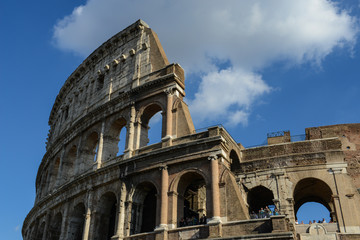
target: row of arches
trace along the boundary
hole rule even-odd
[[[160,188],[159,183],[149,180],[140,182],[134,187],[130,187],[128,192],[125,187],[113,187],[108,190],[100,190],[89,195],[85,195],[82,200],[77,199],[76,202],[68,203],[73,207],[68,207],[64,205],[64,209],[68,208],[67,212],[61,209],[50,216],[44,216],[38,220],[31,226],[26,234],[26,239],[42,239],[46,234],[46,239],[55,240],[63,239],[78,240],[83,239],[85,233],[90,239],[105,240],[110,240],[113,236],[118,235],[127,236],[140,233],[151,232],[160,224],[160,212],[161,207]],[[175,226],[179,226],[180,219],[193,218],[199,219],[206,216],[208,207],[210,203],[207,201],[210,193],[208,185],[208,180],[199,171],[193,170],[189,170],[179,174],[175,183],[176,187],[177,205],[177,210]],[[87,229],[87,225],[93,227]],[[51,221],[46,221],[47,217]]]
[[[319,179],[315,178],[306,178],[299,181],[296,185],[293,192],[293,204],[295,216],[296,220],[300,216],[305,219],[300,219],[303,221],[308,221],[308,218],[312,218],[311,212],[307,212],[303,206],[314,204],[318,204],[317,206],[327,210],[322,211],[322,215],[317,217],[319,219],[325,218],[331,221],[336,222],[336,214],[334,202],[332,198],[333,194],[329,186],[323,181]],[[249,207],[249,215],[257,214],[263,209],[267,206],[273,211],[275,208],[279,209],[280,207],[278,201],[274,201],[274,195],[272,191],[264,186],[260,185],[248,190],[247,196],[247,200]],[[261,216],[257,215],[256,218]]]
[[[153,143],[160,142],[165,133],[163,124],[164,118],[162,117],[163,107],[157,104],[150,104],[143,110],[138,122],[135,134],[138,135],[138,140],[134,139],[134,136],[129,136],[130,120],[122,115],[110,117],[106,122],[96,124],[85,132],[82,136],[75,138],[71,143],[67,144],[62,151],[58,153],[48,167],[42,173],[39,179],[37,186],[39,197],[43,196],[48,193],[48,189],[53,189],[67,181],[71,180],[72,177],[95,167],[93,166],[101,167],[101,163],[122,155],[138,147],[143,147]]]

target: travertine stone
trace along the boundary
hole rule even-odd
[[[25,240],[41,239],[60,240],[121,240],[165,240],[207,238],[261,239],[324,239],[355,239],[360,236],[360,124],[348,124],[310,128],[306,129],[306,138],[298,142],[292,142],[288,130],[283,136],[269,135],[269,145],[246,149],[234,140],[222,126],[215,126],[196,133],[187,104],[183,100],[185,95],[184,70],[177,64],[170,64],[155,32],[144,22],[139,20],[111,38],[92,53],[70,76],[60,90],[50,114],[49,123],[50,127],[45,154],[39,167],[36,180],[36,197],[34,206],[24,221],[22,235]],[[321,224],[318,228],[305,224],[295,225],[296,213],[302,204],[310,201],[320,202],[328,209],[335,223]],[[162,117],[161,142],[149,145],[149,120],[159,111]],[[250,219],[250,213],[268,205],[275,205],[281,214],[270,218]],[[190,222],[187,226],[180,225],[183,218]],[[125,149],[119,149],[119,142],[125,142]],[[125,137],[119,137],[122,131],[126,131]],[[196,222],[201,218],[206,222]]]

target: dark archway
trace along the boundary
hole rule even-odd
[[[332,192],[330,188],[324,181],[314,178],[306,178],[299,181],[296,185],[294,191],[294,209],[296,217],[299,209],[303,204],[313,202],[318,203],[324,206],[330,212],[331,216],[330,216],[332,221],[336,221],[336,217],[334,205],[332,197]]]
[[[85,216],[85,207],[83,203],[80,203],[74,207],[70,220],[68,232],[67,237],[68,240],[82,240],[83,232],[84,228]]]
[[[235,172],[236,171],[240,170],[240,162],[239,158],[237,154],[233,149],[230,153],[231,167],[231,171]]]
[[[76,160],[77,156],[77,148],[74,144],[69,150],[64,159],[64,160],[62,164],[62,179],[65,181],[69,180],[73,174],[74,170],[74,164]]]
[[[273,192],[267,188],[263,186],[258,186],[253,188],[248,192],[247,200],[249,207],[249,212],[251,215],[254,211],[254,213],[258,214],[261,209],[265,209],[268,206],[273,206],[274,204],[273,200],[274,198]]]
[[[185,225],[191,225],[198,224],[201,218],[206,218],[207,212],[207,192],[206,183],[202,175],[196,172],[188,172],[182,175],[179,181],[178,186],[178,225],[183,227],[183,221],[185,221]]]
[[[45,222],[42,222],[38,229],[37,230],[36,236],[35,240],[36,239],[42,240],[45,226]]]
[[[59,240],[60,238],[61,233],[62,219],[62,215],[61,213],[57,213],[51,222],[49,228],[49,240]]]
[[[116,214],[117,204],[117,200],[115,194],[111,192],[107,192],[109,193],[106,193],[100,198],[99,203],[97,207],[97,213],[95,221],[95,239],[102,240],[110,240],[111,238],[115,233]]]
[[[157,191],[155,186],[152,183],[146,182],[138,185],[136,189],[133,197],[133,201],[131,215],[131,221],[130,234],[134,234],[138,233],[155,231],[154,230],[156,226],[157,204]]]

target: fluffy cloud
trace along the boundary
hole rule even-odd
[[[144,20],[157,32],[169,59],[179,63],[189,72],[201,75],[202,79],[198,89],[190,103],[191,110],[198,122],[207,119],[226,121],[230,124],[246,124],[254,102],[271,89],[258,73],[264,68],[277,61],[285,61],[291,65],[303,64],[308,62],[318,64],[337,47],[352,46],[355,42],[358,31],[357,20],[341,9],[333,2],[325,0],[304,0],[300,1],[278,0],[262,1],[258,0],[244,1],[230,0],[226,1],[206,0],[193,1],[189,0],[169,2],[165,0],[150,1],[142,0],[133,1],[127,0],[88,0],[87,4],[75,8],[73,12],[58,22],[54,28],[54,42],[59,48],[72,51],[85,57],[98,46],[120,30],[140,18]],[[228,61],[228,69],[221,69],[215,62]],[[222,97],[215,98],[217,92],[222,92]]]

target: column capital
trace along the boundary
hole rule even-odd
[[[208,158],[209,161],[213,160],[217,160],[219,157],[216,155],[212,155],[208,156]]]
[[[160,166],[159,169],[160,171],[165,170],[169,169],[168,168],[168,166],[166,165],[162,166]]]
[[[174,91],[174,87],[170,87],[166,88],[165,90],[163,90],[166,94],[168,97],[172,95],[173,95]]]

